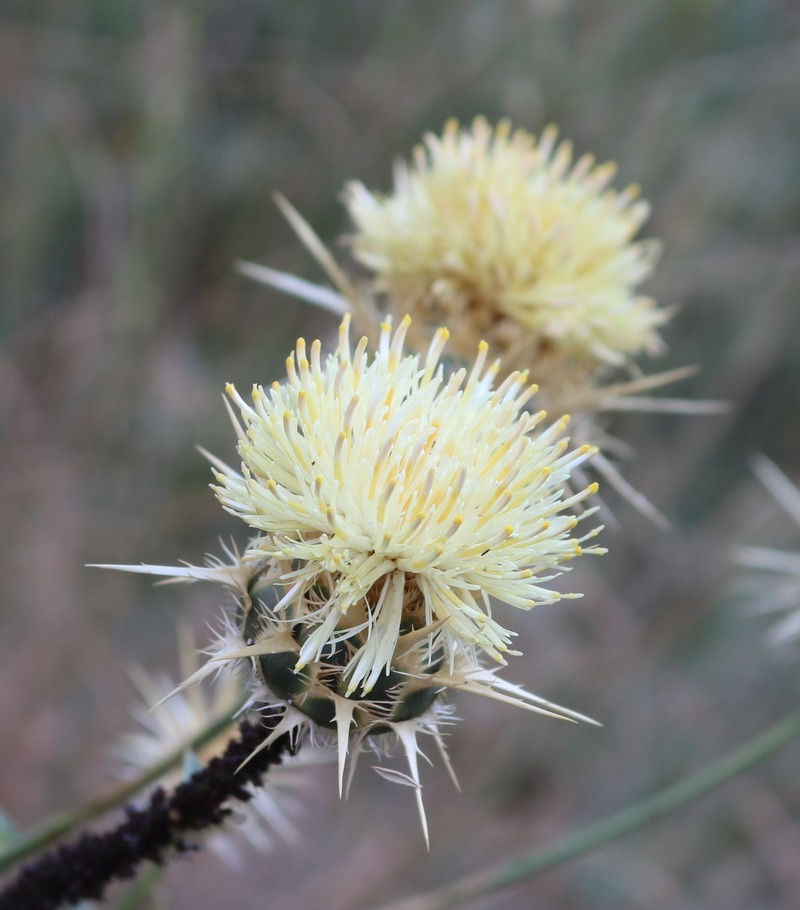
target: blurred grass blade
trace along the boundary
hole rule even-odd
[[[618,813],[581,830],[550,847],[533,850],[470,875],[442,888],[398,902],[382,906],[378,910],[441,910],[467,904],[480,896],[513,886],[537,874],[582,856],[628,834],[643,828],[701,797],[733,778],[758,764],[800,736],[800,710],[790,715],[769,730],[705,769],[651,796],[630,805]]]

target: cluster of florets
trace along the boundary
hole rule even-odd
[[[660,243],[637,236],[650,210],[634,186],[613,190],[614,163],[596,164],[591,154],[573,160],[572,146],[550,126],[538,138],[503,121],[493,127],[482,117],[466,128],[448,121],[442,135],[427,134],[408,162],[397,163],[392,193],[379,194],[354,181],[347,185],[343,198],[355,230],[344,239],[366,273],[357,281],[348,276],[296,210],[282,196],[276,200],[296,232],[326,272],[335,288],[325,287],[250,262],[239,266],[245,274],[341,315],[350,312],[359,330],[375,342],[384,318],[413,317],[406,341],[411,351],[424,352],[443,324],[451,331],[450,357],[468,364],[482,341],[502,360],[501,379],[515,370],[529,370],[539,389],[537,404],[555,414],[573,415],[572,439],[600,449],[591,468],[655,523],[666,524],[665,516],[622,478],[613,461],[626,450],[606,431],[604,413],[621,410],[654,410],[681,413],[714,413],[719,404],[649,397],[644,393],[689,375],[691,368],[643,376],[636,359],[663,351],[660,331],[672,313],[638,291],[658,259]],[[588,482],[578,473],[578,485]]]
[[[374,275],[373,288],[397,317],[408,311],[415,321],[418,344],[433,325],[451,326],[455,351],[469,358],[478,340],[485,337],[508,368],[536,366],[541,375],[564,381],[563,373],[593,371],[599,365],[619,365],[643,353],[656,353],[663,347],[658,331],[667,314],[634,290],[650,273],[659,251],[658,242],[633,240],[650,210],[633,185],[618,193],[608,187],[616,169],[612,162],[597,167],[589,154],[573,163],[571,143],[557,141],[557,129],[549,126],[539,139],[502,121],[494,128],[478,117],[469,130],[450,120],[441,137],[429,133],[408,164],[401,162],[395,168],[393,193],[386,195],[374,194],[355,181],[346,188],[345,201],[356,230],[351,240],[356,258]]]
[[[448,654],[457,646],[478,649],[500,661],[512,636],[491,614],[490,597],[526,609],[559,596],[541,586],[541,576],[580,554],[582,542],[571,535],[579,520],[568,510],[595,489],[564,496],[570,471],[593,453],[588,445],[571,452],[563,437],[566,419],[539,430],[545,415],[523,408],[535,391],[521,374],[512,374],[495,390],[492,384],[498,365],[486,369],[486,345],[481,347],[473,367],[446,374],[439,358],[449,333],[437,332],[426,357],[402,354],[408,319],[393,333],[385,323],[376,353],[370,358],[365,337],[351,355],[346,317],[335,353],[322,362],[320,341],[312,344],[308,361],[303,340],[287,362],[288,380],[269,389],[254,387],[250,405],[231,386],[228,390],[241,415],[237,423],[242,472],[219,471],[217,493],[224,507],[264,534],[260,546],[268,556],[296,569],[281,572],[281,582],[292,582],[283,600],[287,606],[302,596],[309,634],[299,651],[299,667],[320,656],[332,643],[365,637],[347,664],[348,691],[371,689],[397,652],[410,649],[402,634],[429,637],[430,655],[442,644]]]
[[[525,408],[534,391],[523,374],[512,373],[495,389],[497,362],[487,366],[487,345],[481,345],[472,368],[447,372],[441,359],[448,332],[437,332],[426,356],[403,353],[408,319],[394,331],[384,323],[377,350],[370,355],[366,338],[351,351],[348,317],[342,321],[337,350],[323,358],[320,341],[307,348],[301,339],[287,363],[287,380],[266,390],[255,386],[248,404],[232,386],[227,389],[239,413],[234,419],[239,437],[240,472],[217,463],[217,494],[222,504],[259,533],[230,563],[197,568],[140,567],[139,571],[220,581],[236,593],[239,609],[198,678],[228,664],[249,666],[254,702],[283,712],[273,736],[292,730],[337,744],[342,784],[346,756],[386,733],[395,733],[405,749],[412,781],[418,786],[417,733],[430,733],[443,748],[440,728],[451,716],[443,694],[450,689],[466,690],[542,712],[575,719],[581,717],[503,681],[483,664],[503,665],[515,633],[497,619],[493,600],[524,610],[569,596],[547,586],[581,552],[603,552],[589,543],[597,527],[575,537],[577,527],[594,509],[575,515],[572,509],[594,492],[596,484],[574,493],[567,488],[570,473],[594,453],[588,445],[571,450],[565,435],[567,418],[545,426],[545,415]]]

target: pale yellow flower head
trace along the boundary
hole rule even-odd
[[[367,749],[388,756],[399,743],[409,773],[384,768],[380,773],[413,786],[426,840],[427,830],[421,791],[419,739],[431,738],[447,764],[444,731],[453,720],[447,692],[467,692],[552,717],[592,722],[583,715],[527,692],[484,665],[484,654],[502,663],[515,633],[501,625],[493,599],[524,610],[565,597],[546,586],[580,552],[604,552],[586,543],[599,529],[573,537],[579,520],[569,510],[596,490],[593,484],[575,494],[566,489],[571,472],[594,453],[588,445],[571,451],[564,435],[568,418],[543,427],[544,413],[530,413],[525,406],[535,391],[524,374],[514,373],[494,389],[498,363],[487,366],[488,344],[480,344],[473,367],[448,374],[439,360],[447,340],[446,329],[436,332],[426,356],[403,354],[408,318],[393,332],[389,321],[382,326],[376,352],[368,354],[366,338],[351,350],[346,315],[335,352],[324,358],[318,340],[308,349],[301,339],[287,362],[288,379],[265,390],[255,386],[250,405],[230,386],[228,390],[241,415],[234,418],[240,439],[241,473],[214,458],[220,502],[258,532],[243,552],[229,550],[227,560],[210,559],[205,566],[121,566],[117,568],[189,582],[204,580],[222,584],[235,594],[236,608],[204,664],[183,683],[177,694],[225,668],[249,668],[250,707],[263,709],[277,718],[263,745],[286,733],[301,741],[337,749],[340,794],[348,764],[351,776],[359,754]]]
[[[242,472],[219,470],[217,493],[224,507],[261,532],[259,550],[286,568],[273,582],[286,592],[275,608],[306,627],[294,672],[347,642],[348,693],[370,691],[395,658],[424,639],[432,651],[440,647],[452,666],[456,653],[484,651],[502,663],[513,634],[491,615],[490,598],[524,609],[563,597],[545,586],[568,560],[581,553],[583,539],[572,536],[577,522],[569,507],[594,492],[594,485],[573,496],[565,491],[570,471],[593,453],[588,445],[571,452],[564,435],[566,418],[542,430],[543,412],[530,413],[523,408],[534,392],[523,374],[512,373],[497,389],[492,387],[498,364],[486,368],[487,344],[481,344],[473,367],[447,376],[438,361],[448,334],[438,330],[426,357],[402,354],[410,319],[404,319],[395,333],[384,323],[375,355],[368,355],[366,338],[351,352],[345,316],[336,352],[323,360],[318,340],[307,350],[303,339],[287,362],[288,380],[266,389],[254,387],[249,405],[232,386],[227,390],[241,413],[239,429]]]
[[[637,295],[636,288],[650,273],[658,252],[657,242],[633,240],[648,213],[647,203],[637,200],[638,188],[631,186],[620,193],[608,187],[616,169],[612,163],[597,166],[588,154],[573,163],[571,143],[557,143],[557,130],[549,126],[539,139],[502,121],[494,128],[480,117],[467,129],[450,120],[441,137],[429,134],[415,150],[411,164],[398,163],[391,195],[370,193],[360,182],[349,183],[344,199],[356,228],[352,241],[356,258],[374,273],[374,290],[387,294],[386,305],[396,316],[409,311],[414,318],[417,337],[410,336],[411,347],[419,347],[426,331],[444,323],[452,329],[454,350],[470,358],[480,338],[486,338],[507,367],[537,365],[536,378],[543,383],[549,368],[569,360],[585,371],[599,365],[620,365],[639,354],[657,352],[661,346],[658,330],[667,317],[650,298]]]

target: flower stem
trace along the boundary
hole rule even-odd
[[[0,895],[0,910],[51,910],[86,899],[101,900],[109,883],[132,878],[145,860],[160,866],[174,855],[197,849],[188,837],[224,822],[232,811],[228,804],[232,800],[247,802],[252,796],[251,787],[261,782],[263,776],[272,765],[279,764],[291,747],[291,737],[285,733],[265,748],[264,741],[270,727],[243,721],[239,727],[239,738],[231,740],[223,754],[215,758],[168,794],[159,787],[154,791],[143,809],[126,808],[125,820],[114,829],[100,834],[83,834],[72,842],[45,853],[19,872]]]
[[[537,874],[584,855],[621,837],[642,828],[693,801],[759,763],[782,748],[800,735],[800,711],[790,715],[770,729],[703,770],[596,823],[582,829],[549,847],[533,850],[460,879],[444,887],[397,902],[382,906],[379,910],[445,910],[471,901],[482,895],[509,887]]]
[[[31,830],[14,841],[10,847],[0,852],[0,874],[15,863],[37,852],[87,822],[126,803],[149,784],[157,780],[181,762],[186,752],[200,749],[232,725],[239,708],[216,720],[190,741],[172,752],[157,764],[152,766],[136,778],[74,809],[56,813],[34,826]]]

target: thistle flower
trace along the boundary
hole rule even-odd
[[[535,711],[574,720],[587,718],[525,692],[482,664],[484,655],[503,665],[514,633],[493,616],[492,598],[523,610],[569,596],[546,587],[580,552],[603,553],[596,546],[583,547],[600,529],[572,537],[579,520],[569,510],[595,491],[595,484],[570,496],[564,487],[571,471],[593,454],[589,446],[571,452],[565,438],[566,418],[542,430],[543,415],[523,408],[535,391],[517,372],[493,389],[498,364],[487,367],[487,344],[481,345],[473,368],[446,375],[440,361],[448,332],[437,331],[426,357],[402,354],[408,318],[394,332],[384,323],[376,353],[369,357],[365,338],[351,351],[347,315],[340,326],[338,349],[323,361],[320,342],[300,342],[287,362],[288,379],[269,388],[254,387],[250,405],[230,386],[242,465],[241,474],[216,459],[217,494],[226,509],[243,518],[258,534],[243,552],[204,567],[120,567],[189,581],[214,579],[233,591],[240,606],[211,652],[211,660],[186,682],[195,682],[222,665],[246,663],[251,666],[253,702],[283,715],[265,745],[288,730],[338,749],[341,792],[346,758],[369,748],[385,753],[388,732],[403,746],[423,821],[416,736],[430,734],[444,755],[443,728],[453,717],[444,697],[446,689],[468,691]]]
[[[735,552],[735,558],[739,565],[759,572],[743,580],[741,586],[756,609],[762,612],[775,612],[785,614],[783,619],[771,630],[770,637],[774,643],[781,643],[800,638],[800,552],[761,547],[739,547]],[[768,458],[760,457],[754,463],[754,470],[758,478],[800,529],[800,491]]]
[[[370,361],[364,338],[351,355],[346,316],[341,325],[337,352],[322,363],[320,342],[312,344],[309,364],[303,339],[287,362],[288,382],[252,391],[252,407],[229,385],[228,392],[240,411],[242,424],[235,419],[243,471],[218,470],[216,492],[225,508],[265,535],[260,542],[265,555],[288,566],[278,580],[288,588],[277,610],[302,602],[308,636],[300,648],[296,672],[338,643],[366,636],[347,661],[348,693],[371,690],[381,673],[388,673],[393,654],[408,647],[403,635],[431,635],[432,647],[443,641],[447,658],[458,648],[480,649],[501,663],[513,634],[491,616],[490,597],[523,609],[564,597],[543,587],[595,531],[577,539],[570,535],[578,521],[568,510],[594,492],[594,486],[566,498],[563,489],[571,470],[591,456],[590,446],[567,452],[566,419],[534,433],[546,415],[522,410],[536,389],[526,385],[526,375],[513,374],[496,390],[491,388],[497,365],[485,370],[488,346],[482,345],[470,374],[462,369],[446,379],[439,358],[449,334],[443,329],[435,335],[426,359],[401,354],[409,319],[392,335],[389,322],[383,325],[377,355]]]
[[[636,295],[635,288],[650,274],[660,248],[656,241],[633,241],[650,210],[633,185],[618,193],[608,187],[616,169],[612,162],[596,167],[592,156],[586,154],[573,164],[571,143],[557,143],[557,128],[548,126],[539,140],[503,120],[494,128],[483,118],[477,118],[470,129],[462,129],[454,119],[447,123],[441,138],[429,133],[413,153],[412,164],[396,164],[393,194],[381,196],[352,181],[345,190],[345,203],[357,230],[351,240],[356,258],[374,275],[374,289],[385,294],[392,313],[411,313],[419,334],[441,323],[453,328],[453,347],[461,356],[470,356],[480,338],[486,338],[508,367],[536,365],[542,377],[552,371],[552,364],[567,364],[581,372],[601,364],[618,366],[643,353],[656,353],[663,347],[658,330],[668,316],[650,298]]]
[[[633,186],[619,192],[609,188],[615,165],[596,165],[588,154],[573,164],[571,144],[557,141],[557,130],[549,126],[538,140],[504,121],[494,127],[479,117],[468,130],[450,120],[441,137],[429,134],[409,162],[396,165],[394,193],[382,197],[355,181],[347,185],[344,200],[356,229],[350,241],[357,259],[367,268],[368,280],[354,280],[338,264],[311,227],[281,195],[275,201],[335,287],[330,289],[260,265],[240,262],[240,272],[339,315],[351,312],[357,327],[375,342],[383,315],[413,315],[407,338],[409,349],[425,352],[438,326],[447,325],[453,333],[449,351],[454,361],[469,361],[484,337],[502,358],[503,377],[515,369],[529,369],[540,388],[536,404],[552,412],[573,414],[572,439],[601,448],[591,468],[641,512],[664,527],[668,520],[621,476],[612,459],[625,453],[624,447],[604,430],[603,413],[634,410],[701,414],[718,413],[720,404],[650,396],[648,392],[693,373],[692,367],[642,377],[634,363],[637,357],[663,350],[659,330],[672,313],[636,291],[651,271],[660,247],[656,241],[634,239],[649,211]],[[611,381],[610,373],[624,367],[629,377]]]

